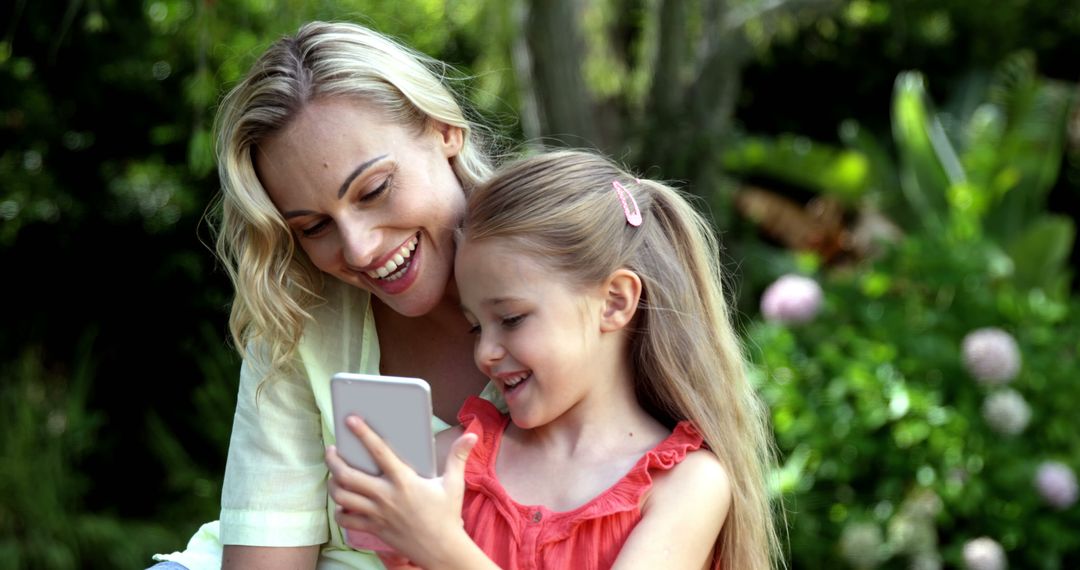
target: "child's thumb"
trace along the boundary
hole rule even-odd
[[[463,496],[464,490],[464,472],[466,463],[472,449],[477,442],[478,436],[473,433],[466,433],[455,440],[447,457],[443,476],[444,486],[449,493],[454,496]]]

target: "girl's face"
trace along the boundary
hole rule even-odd
[[[538,263],[516,243],[502,238],[460,242],[456,260],[457,283],[462,306],[476,336],[474,354],[476,365],[503,392],[513,421],[519,428],[530,429],[545,425],[561,417],[597,394],[596,388],[613,375],[601,339],[600,318],[603,302],[602,288],[598,286],[595,291],[568,283],[549,268]]]
[[[420,316],[432,310],[442,299],[453,272],[454,243],[453,233],[464,213],[465,196],[449,162],[462,148],[462,130],[441,124],[418,135],[413,127],[392,123],[366,104],[343,98],[330,98],[309,102],[286,127],[258,146],[254,160],[258,177],[294,233],[299,244],[317,268],[345,282],[371,292],[396,312],[408,316]]]

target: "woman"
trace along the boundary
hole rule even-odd
[[[237,346],[245,348],[239,395],[223,489],[220,528],[206,524],[182,553],[154,557],[188,567],[258,567],[381,568],[375,556],[345,547],[326,489],[325,445],[334,443],[328,379],[338,370],[421,377],[431,382],[436,418],[452,419],[466,397],[481,391],[487,381],[472,364],[472,341],[453,285],[454,231],[464,213],[465,193],[490,171],[481,138],[437,73],[442,65],[359,25],[316,22],[275,43],[254,63],[246,78],[223,99],[217,121],[218,156],[223,198],[217,250],[237,290],[229,323]]]

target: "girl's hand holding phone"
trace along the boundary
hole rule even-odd
[[[373,533],[417,566],[429,568],[441,568],[445,562],[444,554],[454,552],[456,543],[463,539],[472,544],[462,527],[461,511],[464,492],[464,470],[467,458],[476,440],[475,434],[465,434],[455,440],[448,454],[442,476],[431,479],[423,478],[397,457],[385,442],[359,417],[351,416],[346,420],[347,427],[360,439],[382,472],[382,476],[373,476],[351,467],[339,456],[334,445],[327,448],[325,458],[330,471],[329,493],[339,507],[335,520],[343,527],[350,530]]]
[[[387,570],[424,570],[419,567],[414,565],[409,559],[396,553],[392,553],[376,552],[376,554]]]

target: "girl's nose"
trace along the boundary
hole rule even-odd
[[[474,358],[477,365],[481,370],[489,373],[498,363],[502,359],[506,356],[505,348],[491,335],[484,335],[481,331],[479,339],[474,350]]]

